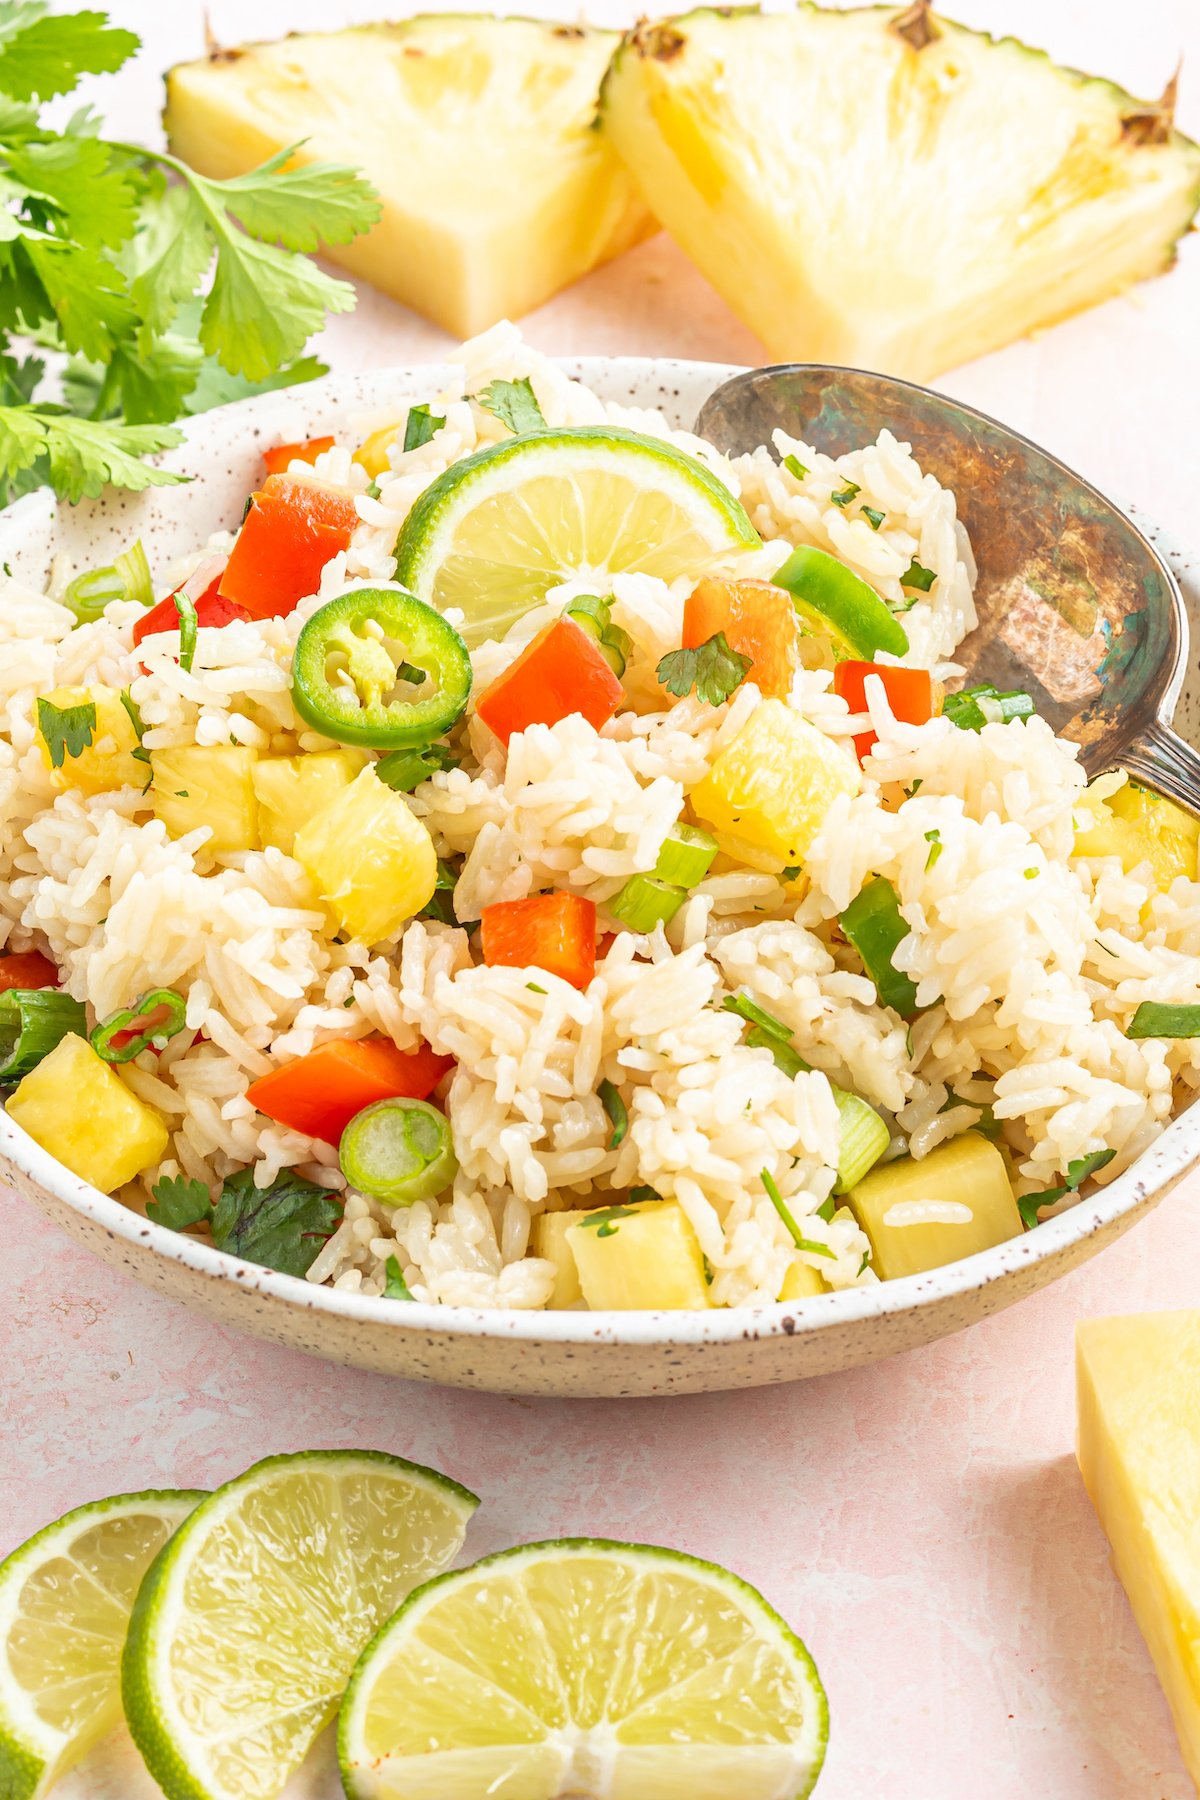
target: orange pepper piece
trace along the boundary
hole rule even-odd
[[[682,639],[683,648],[697,648],[722,631],[731,649],[752,659],[747,679],[757,685],[764,696],[785,699],[789,693],[799,661],[799,629],[791,596],[784,590],[766,582],[754,580],[730,581],[710,577],[700,582],[685,605]]]
[[[623,696],[621,683],[599,649],[593,637],[564,615],[542,629],[511,665],[478,697],[476,713],[506,745],[512,735],[536,723],[551,725],[576,712],[598,729],[614,714]]]
[[[0,993],[11,989],[26,990],[42,989],[60,986],[59,973],[54,964],[36,950],[0,956]]]
[[[833,691],[845,699],[851,713],[866,713],[865,683],[868,676],[877,674],[882,681],[893,713],[897,720],[917,725],[927,722],[938,710],[933,679],[928,670],[849,660],[835,664]],[[855,748],[860,764],[878,741],[876,732],[869,731],[854,737]]]
[[[301,599],[318,590],[322,567],[348,545],[358,520],[351,493],[302,477],[272,474],[254,496],[221,579],[219,593],[257,619],[289,613]]]
[[[334,1040],[254,1081],[247,1090],[247,1097],[260,1112],[291,1129],[336,1145],[345,1127],[356,1114],[375,1101],[396,1097],[426,1099],[446,1071],[453,1066],[453,1059],[435,1054],[426,1043],[411,1051],[402,1051],[388,1039],[369,1038],[360,1040]]]
[[[481,918],[481,944],[486,965],[540,969],[564,979],[582,991],[594,977],[596,962],[596,906],[591,900],[574,894],[550,893],[484,907]]]
[[[262,457],[269,474],[286,474],[291,462],[298,459],[312,464],[319,455],[333,447],[335,440],[333,436],[322,436],[303,441],[282,443],[267,449]]]

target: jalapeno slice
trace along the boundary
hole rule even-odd
[[[401,590],[362,588],[338,597],[313,613],[300,632],[293,659],[293,699],[297,711],[315,730],[337,741],[375,748],[396,748],[427,743],[449,731],[464,711],[471,688],[472,674],[469,652],[457,631],[430,605]]]
[[[93,1048],[104,1061],[111,1063],[126,1063],[149,1048],[160,1052],[174,1036],[184,1029],[186,1021],[186,1004],[175,990],[160,988],[143,993],[131,1008],[115,1012],[99,1023],[92,1032],[90,1040]]]

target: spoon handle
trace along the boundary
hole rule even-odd
[[[1194,814],[1200,815],[1200,753],[1168,726],[1156,719],[1129,745],[1121,752],[1120,763],[1132,776]]]

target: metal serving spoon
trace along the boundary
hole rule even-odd
[[[883,426],[911,445],[918,462],[954,493],[979,566],[975,600],[980,622],[954,654],[969,682],[990,680],[997,688],[1026,690],[1055,731],[1077,742],[1089,777],[1118,766],[1193,812],[1200,813],[1200,755],[1171,728],[1188,656],[1188,620],[1177,582],[1157,552],[1120,510],[1074,472],[1024,437],[968,406],[899,379],[851,369],[797,363],[752,370],[724,382],[706,401],[694,426],[698,434],[733,455],[770,443],[777,427],[833,456],[873,441]]]

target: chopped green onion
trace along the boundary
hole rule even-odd
[[[790,1043],[792,1031],[786,1024],[743,992],[724,996],[721,1009],[735,1014],[774,1040]]]
[[[189,673],[192,669],[197,642],[198,620],[195,604],[184,587],[180,587],[172,596],[179,619],[180,639],[180,667]]]
[[[1144,1002],[1139,1005],[1124,1034],[1131,1039],[1159,1038],[1168,1039],[1200,1037],[1200,1005]]]
[[[716,839],[706,831],[678,820],[670,829],[662,844],[652,875],[656,879],[689,891],[706,877],[719,848]]]
[[[1013,719],[1031,717],[1035,710],[1032,698],[1021,690],[999,691],[989,682],[945,695],[941,714],[960,729],[980,731],[986,723],[1010,723]]]
[[[834,1087],[841,1125],[835,1193],[844,1193],[858,1184],[882,1156],[890,1144],[890,1133],[883,1119],[867,1102],[857,1095]]]
[[[65,1036],[72,1033],[86,1037],[86,1014],[83,1004],[56,988],[28,989],[11,988],[0,994],[0,1084],[14,1084],[45,1058]]]
[[[861,485],[848,480],[844,487],[830,494],[830,499],[833,504],[844,510],[861,491]]]
[[[117,1011],[98,1024],[91,1034],[91,1045],[104,1062],[120,1064],[127,1063],[147,1049],[162,1050],[172,1038],[186,1027],[186,1005],[182,997],[172,989],[161,988],[146,991],[131,1008]]]
[[[1112,1161],[1116,1153],[1115,1149],[1108,1148],[1068,1162],[1065,1183],[1051,1189],[1017,1197],[1018,1210],[1027,1230],[1039,1223],[1039,1209],[1056,1202],[1071,1192],[1076,1192],[1085,1180]]]
[[[861,514],[867,519],[873,530],[878,531],[884,522],[885,518],[885,513],[864,504],[861,508]]]
[[[924,834],[925,840],[931,846],[925,862],[925,872],[929,871],[934,867],[942,852],[943,847],[939,830],[935,828]]]
[[[439,1194],[452,1183],[458,1167],[448,1118],[430,1103],[406,1097],[394,1097],[375,1102],[356,1114],[344,1129],[339,1144],[339,1165],[348,1182],[360,1191],[394,1205],[411,1205]]]
[[[423,918],[430,918],[451,926],[456,926],[458,922],[454,909],[453,896],[458,877],[457,872],[451,864],[439,857],[437,864],[435,892],[417,916]]]
[[[902,587],[928,592],[936,579],[936,572],[925,567],[913,558],[905,574],[900,577],[900,583]]]
[[[406,1282],[397,1257],[393,1254],[385,1260],[385,1284],[383,1298],[412,1302],[413,1296]]]
[[[600,1082],[597,1092],[612,1127],[608,1148],[612,1150],[617,1149],[624,1139],[628,1130],[628,1112],[619,1090],[610,1080],[605,1079]]]
[[[423,746],[396,750],[383,757],[374,765],[376,776],[395,791],[408,793],[434,774],[459,766],[448,746],[438,743],[431,743]]]
[[[549,991],[537,983],[530,981],[525,984],[527,990],[532,992],[541,996],[546,996]]]
[[[816,1215],[828,1223],[832,1222],[836,1208],[835,1198],[831,1194],[816,1210]]]
[[[769,1199],[785,1225],[797,1249],[836,1261],[836,1254],[831,1248],[804,1237],[769,1171],[765,1169],[760,1173],[760,1179]]]
[[[149,566],[144,548],[139,538],[130,550],[116,557],[113,564],[84,572],[71,581],[64,592],[63,601],[75,614],[80,624],[100,619],[108,603],[119,600],[137,601],[147,607],[153,605],[154,597]]]
[[[113,566],[123,584],[126,598],[131,601],[135,601],[148,608],[154,604],[154,594],[149,564],[142,542],[138,538],[129,550],[116,557]]]
[[[648,934],[658,926],[667,924],[676,914],[686,898],[685,890],[644,874],[634,874],[607,904],[612,916],[631,931]]]
[[[797,481],[802,481],[808,476],[809,471],[794,454],[789,454],[783,457],[783,466]]]
[[[745,1042],[748,1048],[763,1048],[769,1050],[777,1066],[788,1079],[794,1079],[799,1073],[810,1072],[812,1066],[805,1062],[788,1042],[782,1041],[767,1029],[755,1026],[747,1032]]]
[[[896,969],[892,960],[894,951],[909,933],[909,927],[900,912],[897,894],[891,882],[881,876],[869,881],[841,915],[839,921],[845,936],[858,952],[867,974],[875,984],[880,1002],[907,1018],[917,1012],[916,986],[908,975]]]
[[[629,1190],[629,1200],[634,1206],[650,1202],[659,1202],[662,1198],[661,1194],[650,1185],[638,1185]]]

